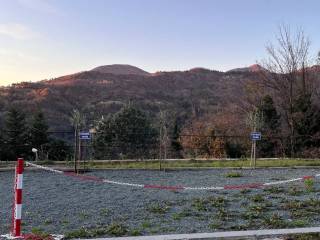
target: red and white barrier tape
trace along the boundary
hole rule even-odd
[[[22,234],[21,236],[17,237],[12,236],[12,234],[8,234],[0,235],[0,237],[4,238],[5,239],[12,240],[19,239],[23,239],[28,240],[33,239],[37,240],[38,239],[43,239],[43,237],[35,234],[30,233],[32,234]],[[64,235],[52,234],[51,234],[44,239],[46,239],[51,240],[49,239],[56,240],[62,240],[64,237]]]
[[[263,183],[253,183],[234,185],[217,186],[199,187],[175,186],[155,185],[143,184],[139,184],[123,182],[113,181],[93,176],[83,175],[75,174],[77,173],[66,172],[43,166],[28,162],[26,162],[27,165],[44,170],[77,178],[82,180],[93,181],[104,183],[119,185],[126,186],[136,187],[150,189],[173,190],[208,190],[206,191],[215,190],[230,190],[253,189],[262,188],[264,187],[283,184],[300,181],[304,181],[304,180],[313,178],[320,177],[320,174],[312,176],[305,176],[286,180],[269,182]]]

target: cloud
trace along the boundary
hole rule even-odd
[[[2,35],[10,37],[15,39],[22,40],[32,39],[38,37],[39,35],[30,29],[26,26],[22,24],[16,23],[0,23],[0,35]]]
[[[48,13],[58,13],[58,9],[56,8],[46,0],[18,0],[19,3],[23,6],[30,9],[41,12]]]

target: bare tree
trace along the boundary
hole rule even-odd
[[[168,115],[167,111],[164,111],[160,110],[159,121],[159,162],[159,167],[161,171],[161,160],[163,159],[167,159],[168,146],[169,142],[168,127]]]
[[[294,156],[295,127],[294,124],[294,101],[302,94],[307,94],[311,89],[311,82],[307,75],[307,71],[309,64],[309,54],[310,42],[301,29],[291,34],[290,28],[283,25],[279,27],[279,32],[276,38],[276,43],[269,43],[266,48],[269,57],[263,61],[262,64],[266,71],[262,71],[263,81],[265,87],[273,90],[274,96],[279,104],[284,114],[285,120],[289,128],[290,146],[290,152],[291,156]]]
[[[83,116],[78,109],[74,109],[71,116],[70,121],[72,125],[74,128],[74,135],[75,139],[74,148],[74,170],[77,174],[78,170],[78,167],[77,167],[81,149],[79,138],[79,132],[81,128],[85,123],[84,117]]]
[[[260,130],[263,124],[263,116],[261,112],[256,108],[255,109],[249,112],[248,115],[247,119],[247,123],[251,130],[251,132],[255,132]],[[251,157],[250,166],[255,168],[256,166],[256,140],[252,140],[251,153]]]

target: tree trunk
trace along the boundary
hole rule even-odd
[[[74,148],[74,172],[77,173],[78,171],[77,165],[78,153],[78,137],[79,139],[78,132],[78,128],[75,128],[75,133]]]

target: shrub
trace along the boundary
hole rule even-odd
[[[88,238],[92,237],[92,236],[91,232],[87,229],[82,227],[83,228],[81,228],[77,230],[72,231],[65,234],[65,239],[83,238]]]
[[[311,178],[306,179],[304,181],[305,187],[308,192],[312,192],[314,189],[314,180]]]
[[[252,196],[251,200],[254,202],[264,202],[265,200],[263,196],[264,195],[259,194],[255,194],[257,195]]]
[[[267,217],[264,219],[264,223],[265,227],[270,228],[270,227],[273,228],[280,228],[287,227],[288,224],[287,223],[278,213],[273,213],[271,217]]]
[[[117,223],[112,223],[112,224],[108,226],[107,231],[108,234],[115,236],[121,236],[125,235],[128,231],[127,227],[121,224]]]
[[[152,212],[153,213],[159,214],[163,214],[167,212],[169,208],[169,206],[165,204],[161,204],[157,203],[155,204],[153,204],[148,207],[148,211]]]
[[[197,198],[193,200],[192,205],[197,211],[208,211],[207,205],[206,207],[207,201],[205,199]]]

